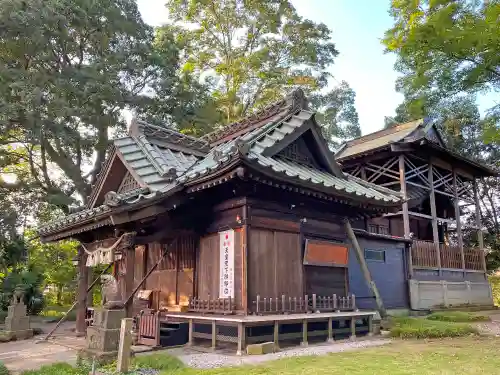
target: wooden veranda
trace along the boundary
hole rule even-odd
[[[250,315],[246,316],[192,313],[143,312],[138,333],[139,343],[152,346],[161,346],[161,340],[159,336],[161,322],[178,323],[184,323],[188,324],[187,333],[187,345],[192,345],[196,342],[205,342],[211,350],[216,350],[219,344],[227,345],[236,344],[236,354],[241,355],[245,353],[246,345],[274,341],[275,348],[279,350],[280,342],[292,342],[299,339],[302,346],[308,345],[309,340],[325,340],[332,343],[336,339],[355,339],[357,335],[373,335],[374,329],[373,323],[374,311],[331,311],[327,312],[284,314]]]

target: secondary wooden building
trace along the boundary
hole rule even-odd
[[[369,182],[400,191],[405,198],[398,211],[357,223],[357,227],[371,232],[412,239],[411,254],[408,265],[408,276],[413,295],[412,308],[424,308],[439,304],[449,304],[486,303],[491,301],[491,292],[487,280],[481,216],[478,199],[478,180],[497,175],[496,170],[455,153],[447,147],[433,121],[426,119],[402,124],[361,137],[345,143],[337,153],[336,158],[345,172]],[[439,282],[449,283],[450,291],[448,301],[444,301],[442,288]],[[469,243],[464,243],[464,231],[472,233]],[[466,220],[469,213],[476,217],[473,224]],[[383,280],[378,287],[384,290]]]

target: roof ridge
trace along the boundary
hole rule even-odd
[[[413,124],[415,125],[415,130],[419,126],[424,123],[423,118],[419,118],[421,119],[413,120],[408,122],[400,123],[392,127],[388,128],[384,128],[377,131],[360,136],[344,142],[345,146],[350,146],[355,145],[361,143],[360,141],[367,141],[372,139],[376,136],[385,135],[398,131],[402,130],[407,127]]]
[[[152,124],[138,118],[134,118],[129,129],[129,136],[137,136],[141,134],[151,137],[156,138],[161,141],[162,139],[158,137],[159,134],[163,135],[164,141],[174,144],[178,144],[188,149],[192,149],[195,152],[208,152],[210,147],[209,143],[203,139],[184,134],[169,127],[164,127]]]
[[[296,88],[281,99],[272,103],[257,111],[248,115],[237,121],[226,125],[200,138],[200,139],[205,140],[211,143],[215,142],[223,138],[234,134],[248,127],[255,122],[262,121],[282,111],[287,109],[292,112],[307,108],[307,100],[304,91],[300,88]]]

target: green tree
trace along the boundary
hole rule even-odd
[[[222,115],[222,122],[230,123],[251,112],[281,98],[284,93],[295,87],[302,87],[311,98],[311,107],[324,111],[321,118],[327,134],[336,137],[359,135],[359,124],[353,104],[354,93],[345,82],[332,91],[325,93],[330,75],[327,70],[332,64],[338,53],[331,39],[331,32],[326,25],[315,23],[300,16],[289,0],[254,1],[228,0],[168,0],[166,5],[172,22],[159,29],[158,41],[164,45],[170,42],[170,37],[164,38],[163,34],[174,35],[184,45],[182,71],[194,74],[206,83]]]
[[[185,118],[175,97],[183,94],[190,82],[178,79],[178,66],[171,62],[177,57],[164,54],[177,53],[175,49],[155,51],[153,44],[154,30],[142,21],[135,0],[32,0],[0,0],[0,143],[3,173],[10,166],[18,176],[14,183],[2,182],[3,187],[16,191],[23,188],[40,191],[44,200],[65,209],[77,196],[85,201],[105,159],[110,136],[124,131],[125,125],[122,115],[124,109],[149,108],[149,114],[154,115],[154,109],[158,102],[155,89],[162,88],[162,110],[173,114],[169,121],[174,127],[179,119]],[[190,109],[193,117],[196,109]]]
[[[461,93],[496,92],[500,91],[500,55],[498,51],[500,47],[500,2],[496,0],[481,1],[459,0],[392,0],[390,11],[395,21],[394,26],[386,32],[383,42],[389,51],[398,54],[396,69],[403,74],[397,83],[397,88],[404,93],[407,102],[406,106],[412,109],[406,112],[415,113],[423,105],[433,105],[443,99]],[[500,110],[499,102],[491,111],[496,112]]]
[[[62,305],[62,297],[63,291],[74,291],[77,272],[77,268],[71,263],[77,254],[77,243],[69,240],[51,244],[42,244],[38,241],[32,240],[29,246],[29,258],[28,263],[30,267],[37,270],[42,274],[45,286],[51,286],[56,288],[56,303]],[[34,237],[34,233],[28,231],[25,237]]]

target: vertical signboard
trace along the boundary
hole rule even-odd
[[[229,297],[234,298],[234,230],[229,230],[219,233],[220,239],[220,285],[219,298],[227,298]]]

